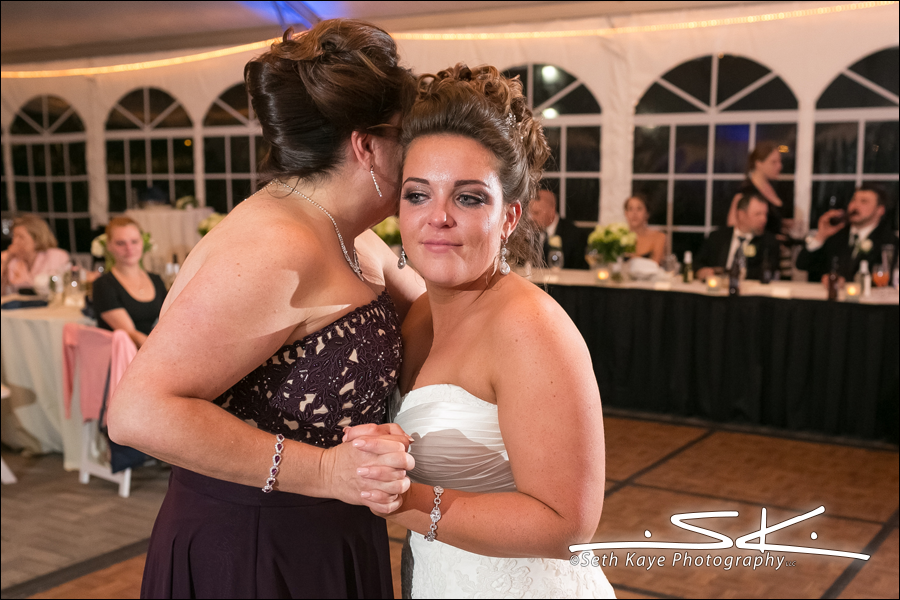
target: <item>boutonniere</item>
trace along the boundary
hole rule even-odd
[[[562,240],[559,235],[555,235],[550,237],[548,241],[548,245],[553,248],[562,248]]]
[[[869,239],[862,239],[857,242],[857,247],[859,252],[864,253],[868,253],[872,250],[873,242]]]
[[[756,256],[757,252],[756,247],[752,244],[747,244],[744,250],[744,255],[748,258],[752,258]]]

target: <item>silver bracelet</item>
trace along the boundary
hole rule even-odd
[[[276,482],[276,478],[279,472],[284,446],[285,437],[281,434],[276,435],[275,453],[272,459],[272,466],[269,471],[269,476],[262,490],[265,493],[271,493],[275,488]]]
[[[429,533],[425,535],[425,541],[432,542],[436,540],[437,523],[442,517],[440,509],[441,500],[441,496],[444,490],[441,486],[434,486],[435,497],[434,502],[434,506],[430,514],[431,524]]]

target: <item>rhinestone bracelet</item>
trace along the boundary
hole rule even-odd
[[[272,459],[272,465],[269,471],[269,476],[262,490],[265,493],[271,493],[275,488],[276,482],[276,478],[279,472],[284,446],[285,437],[281,434],[276,435],[275,453]]]
[[[440,503],[441,505],[441,496],[444,490],[441,486],[434,486],[435,497],[434,502],[434,506],[430,514],[431,524],[429,533],[425,535],[425,541],[432,542],[436,540],[437,523],[441,518]]]

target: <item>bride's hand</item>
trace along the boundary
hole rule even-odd
[[[323,473],[330,485],[330,496],[350,504],[364,505],[375,511],[386,513],[394,512],[400,505],[399,496],[411,486],[405,471],[414,468],[414,460],[407,452],[409,441],[405,434],[401,436],[393,435],[381,435],[360,437],[326,450],[323,456]]]

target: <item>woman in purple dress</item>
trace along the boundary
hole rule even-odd
[[[357,21],[332,19],[297,37],[286,32],[283,41],[245,67],[245,80],[271,151],[263,168],[272,180],[239,205],[191,252],[165,302],[159,322],[124,377],[110,406],[110,434],[114,441],[137,448],[173,465],[170,486],[153,531],[142,585],[142,597],[384,597],[392,594],[386,524],[370,512],[392,513],[409,484],[408,437],[395,425],[384,425],[386,402],[395,387],[400,363],[399,320],[422,289],[410,270],[399,271],[396,257],[368,228],[397,211],[400,149],[397,126],[412,94],[414,79],[399,63],[394,41],[383,30]],[[341,444],[343,428],[356,426],[361,438]]]

